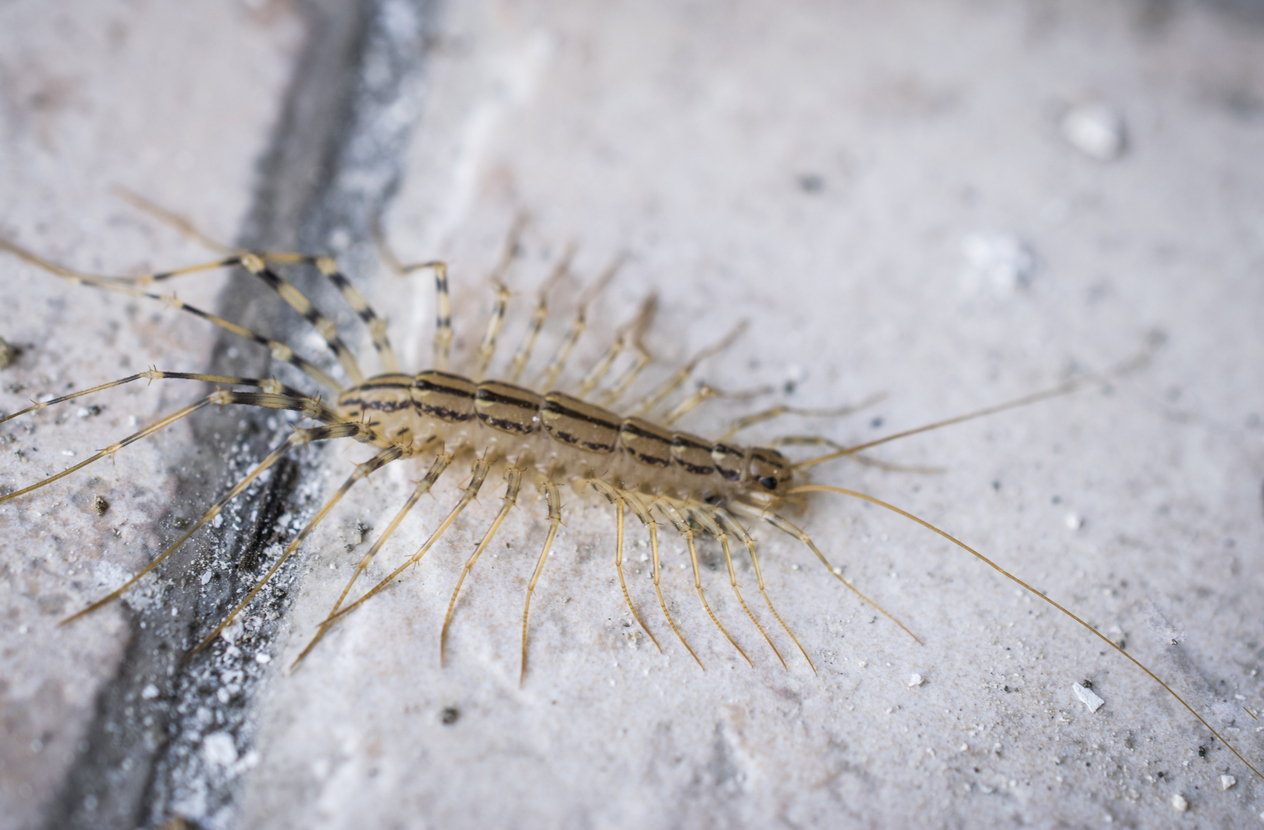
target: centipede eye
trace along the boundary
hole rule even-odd
[[[778,485],[778,479],[773,476],[763,476],[758,479],[758,483],[766,489],[772,491],[776,489]]]

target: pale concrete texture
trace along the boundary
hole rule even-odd
[[[115,273],[207,258],[207,252],[152,224],[109,193],[111,184],[122,183],[198,216],[209,234],[231,239],[250,201],[255,166],[277,113],[299,31],[292,18],[276,5],[235,3],[14,2],[0,6],[0,235],[75,267]],[[84,752],[98,694],[116,672],[130,635],[123,607],[111,607],[73,627],[59,628],[56,623],[145,562],[170,531],[179,463],[194,466],[186,423],[173,426],[164,440],[142,442],[33,498],[7,503],[0,518],[5,540],[0,597],[4,621],[0,644],[0,827],[36,827],[43,821],[75,758]],[[74,287],[5,256],[1,269],[0,336],[23,351],[0,375],[5,412],[29,401],[112,380],[155,365],[173,371],[206,369],[214,332],[151,304]],[[195,398],[200,392],[188,385],[136,385],[4,424],[0,479],[7,490],[24,486],[78,461]],[[196,280],[180,285],[181,298],[213,308],[219,285]],[[101,516],[93,506],[98,495],[109,505]],[[152,726],[146,740],[161,742],[162,734]]]
[[[1264,25],[1248,12],[1198,4],[955,2],[636,5],[614,12],[575,2],[452,3],[432,44],[426,96],[387,233],[402,257],[450,259],[461,371],[492,303],[486,274],[516,210],[531,211],[499,363],[519,341],[536,288],[568,239],[581,242],[575,278],[558,290],[541,355],[563,334],[579,286],[623,250],[632,258],[597,303],[572,381],[652,290],[661,308],[647,343],[660,359],[654,380],[744,319],[748,333],[700,375],[728,391],[772,385],[794,406],[829,406],[889,395],[851,419],[792,419],[751,429],[749,441],[816,432],[848,445],[1046,388],[1075,372],[1108,366],[1165,337],[1151,364],[1109,386],[875,448],[883,462],[944,467],[942,474],[891,472],[842,461],[812,469],[812,479],[874,493],[942,527],[1065,604],[1162,676],[1259,768],[1264,752],[1263,720],[1264,532],[1264,342],[1258,321],[1264,306]],[[1156,684],[1067,618],[924,529],[860,503],[821,495],[795,516],[853,583],[912,629],[920,646],[851,595],[798,543],[758,530],[769,592],[819,670],[815,675],[758,598],[749,564],[737,568],[744,593],[787,661],[784,669],[729,593],[723,560],[705,544],[703,578],[714,609],[756,665],[748,667],[701,610],[680,541],[664,527],[665,594],[707,671],[691,661],[656,607],[640,523],[628,524],[629,589],[664,655],[635,629],[615,578],[612,510],[567,490],[565,522],[532,603],[529,674],[518,688],[522,596],[547,525],[542,503],[526,495],[466,584],[439,667],[438,632],[460,567],[499,508],[499,475],[417,569],[344,621],[295,672],[286,670],[424,468],[400,463],[364,482],[312,537],[284,639],[270,647],[271,681],[253,696],[250,736],[202,731],[201,755],[236,776],[237,796],[220,812],[172,809],[206,827],[513,827],[1256,826],[1264,809],[1262,782]],[[48,115],[32,104],[33,65],[62,66],[77,100],[96,102],[88,71],[70,72],[55,18],[28,10],[29,56],[6,44],[3,235],[88,268],[178,264],[200,258],[109,201],[104,183],[120,180],[192,215],[215,235],[231,238],[252,190],[250,166],[272,124],[296,36],[286,9],[207,5],[165,22],[157,5],[123,16],[172,52],[162,67],[101,83],[99,109]],[[122,451],[115,467],[0,507],[6,529],[2,821],[16,828],[38,824],[128,635],[121,606],[62,630],[55,622],[144,560],[171,530],[150,528],[174,498],[179,516],[197,515],[160,476],[188,439],[178,433]],[[0,376],[12,399],[101,382],[149,364],[194,370],[210,350],[199,326],[62,283],[5,259],[4,339],[34,346]],[[117,393],[99,415],[69,407],[3,425],[5,487],[34,480],[197,396],[158,387]],[[428,280],[380,277],[367,292],[388,318],[408,370],[428,365],[433,309]],[[410,517],[370,572],[379,578],[404,559],[456,501],[462,468]],[[681,425],[705,436],[768,399],[708,402]],[[363,451],[332,450],[308,485],[341,483]],[[162,91],[209,79],[224,100]],[[1105,705],[1091,713],[1073,686],[1088,680]],[[106,484],[115,496],[100,519],[86,505]],[[117,127],[150,124],[150,107],[175,125],[169,132]],[[195,142],[204,163],[181,166],[179,151]]]

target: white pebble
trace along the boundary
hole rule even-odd
[[[1068,513],[1065,519],[1065,523],[1068,528],[1072,530],[1078,530],[1083,526],[1084,520],[1075,513]]]
[[[908,684],[909,688],[920,686],[925,682],[924,678],[919,674],[913,674],[909,679]]]
[[[1105,701],[1093,691],[1077,683],[1072,685],[1073,691],[1078,699],[1087,707],[1090,713],[1094,713],[1103,705]]]
[[[967,290],[976,293],[987,291],[1003,296],[1025,287],[1030,281],[1035,268],[1035,256],[1027,244],[1015,234],[993,231],[982,231],[969,234],[963,239],[961,248],[965,261],[963,281]]]
[[[1126,132],[1123,118],[1119,113],[1105,104],[1095,103],[1075,106],[1067,112],[1061,123],[1063,136],[1071,145],[1088,157],[1100,161],[1110,161],[1122,156],[1126,143]]]
[[[1220,776],[1220,782],[1222,791],[1228,790],[1236,784],[1236,777],[1225,774]]]
[[[142,689],[141,698],[145,700],[151,700],[155,698],[159,695],[159,691],[155,684],[148,684]]]
[[[230,734],[224,731],[219,731],[209,735],[204,739],[201,751],[204,758],[209,764],[226,767],[236,763],[238,756],[234,740]]]
[[[1177,811],[1182,813],[1188,811],[1189,803],[1180,793],[1174,793],[1170,800],[1172,807]]]

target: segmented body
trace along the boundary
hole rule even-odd
[[[580,479],[599,478],[624,489],[716,504],[737,500],[763,505],[792,478],[792,466],[782,453],[770,448],[737,446],[667,429],[641,417],[625,417],[557,390],[543,394],[501,381],[475,382],[463,376],[431,370],[412,376],[393,374],[377,376],[344,391],[338,399],[337,413],[343,420],[364,422],[374,429],[373,445],[385,447],[408,442],[417,453],[437,438],[449,447],[470,447],[478,451],[532,458],[542,474],[562,468]]]
[[[437,261],[397,269],[433,268],[437,295],[433,368],[414,375],[401,373],[383,322],[329,256],[234,251],[214,262],[136,278],[103,277],[74,271],[0,239],[0,248],[62,278],[133,296],[155,299],[262,345],[338,397],[333,406],[272,380],[151,370],[36,404],[0,421],[136,380],[196,380],[222,387],[51,477],[0,497],[0,503],[23,496],[114,453],[209,405],[295,410],[318,425],[299,427],[207,510],[181,537],[118,589],[69,618],[73,620],[117,598],[167,558],[295,447],[348,437],[376,449],[323,504],[236,607],[198,645],[204,648],[249,604],[355,484],[388,464],[407,458],[430,459],[430,468],[361,561],[300,660],[341,618],[384,589],[437,543],[481,490],[493,468],[504,468],[502,507],[465,563],[451,597],[440,637],[441,652],[461,587],[517,500],[529,472],[548,507],[548,528],[526,591],[522,623],[522,674],[525,678],[530,602],[563,516],[558,483],[596,491],[614,507],[617,528],[614,565],[631,615],[658,647],[627,592],[623,569],[624,519],[629,511],[645,526],[650,542],[654,585],[662,614],[689,654],[702,665],[668,610],[661,587],[657,528],[664,522],[684,538],[692,565],[695,591],[713,623],[746,660],[750,660],[709,606],[703,587],[695,538],[708,535],[720,543],[734,596],[780,662],[785,662],[769,634],[742,597],[734,565],[733,541],[745,548],[768,609],[811,666],[808,654],[777,612],[763,582],[755,541],[738,518],[760,520],[806,544],[838,580],[871,605],[828,561],[806,533],[775,512],[789,499],[803,493],[830,492],[876,504],[935,532],[1067,616],[1158,683],[1260,778],[1264,777],[1183,698],[1153,672],[1075,614],[948,533],[903,510],[866,494],[826,484],[794,484],[798,471],[885,442],[1066,393],[1114,375],[1133,365],[1067,382],[1044,392],[851,447],[838,447],[824,438],[796,437],[782,442],[833,447],[827,454],[793,464],[776,449],[732,444],[729,437],[747,426],[796,411],[781,405],[736,420],[718,441],[672,430],[670,424],[715,393],[706,385],[655,420],[651,413],[685,384],[700,361],[725,347],[735,335],[700,353],[621,416],[613,408],[650,359],[639,338],[653,312],[650,300],[571,394],[553,389],[585,325],[585,299],[534,389],[518,384],[548,313],[546,283],[522,343],[507,365],[505,380],[486,380],[510,294],[500,281],[518,244],[513,232],[493,278],[499,288],[471,376],[447,371],[452,336],[446,265]],[[313,326],[350,381],[345,385],[284,344],[167,295],[150,294],[148,287],[189,272],[239,265],[268,285]],[[413,556],[349,604],[348,595],[384,544],[454,462],[471,458],[470,478],[453,507]],[[314,265],[339,291],[369,330],[384,373],[367,377],[332,321],[274,269],[274,265]],[[617,359],[630,346],[637,354],[631,365],[597,394]],[[187,232],[189,223],[135,197],[131,200]],[[555,271],[555,278],[567,269],[569,254]],[[613,266],[597,285],[613,277]]]

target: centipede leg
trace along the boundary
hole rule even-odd
[[[292,668],[304,659],[327,632],[329,622],[338,612],[355,583],[368,567],[381,548],[393,534],[403,520],[424,494],[428,493],[451,462],[453,456],[442,449],[435,459],[426,475],[420,480],[406,502],[358,564],[334,606],[320,626],[316,634],[294,661]]]
[[[632,366],[639,364],[642,368],[649,358],[641,343],[641,338],[655,310],[657,300],[652,296],[643,302],[636,317],[618,330],[611,345],[590,371],[581,381],[576,391],[577,397],[586,398],[605,377],[617,359],[630,344],[638,351],[638,359]]]
[[[194,373],[169,372],[152,368],[117,380],[76,391],[45,401],[39,401],[30,406],[0,418],[0,424],[23,415],[51,407],[55,405],[144,379],[148,381],[178,379],[201,381],[219,384],[256,387],[271,393],[288,395],[294,397],[302,397],[301,393],[286,386],[273,379],[264,379]]]
[[[387,259],[388,264],[401,275],[424,269],[434,270],[435,279],[436,299],[433,369],[443,371],[447,370],[453,337],[452,327],[450,291],[446,261],[431,261],[406,265],[401,265],[391,253]],[[390,250],[383,248],[385,258]],[[379,246],[385,245],[380,239]]]
[[[696,653],[688,643],[669,612],[661,588],[661,574],[657,532],[657,524],[638,495],[630,491],[620,490],[619,494],[642,522],[649,534],[650,538],[652,561],[652,576],[660,607],[673,631],[694,660],[705,672],[705,667],[701,662]]]
[[[495,288],[495,297],[492,310],[484,336],[476,352],[477,364],[471,378],[477,382],[483,379],[493,357],[498,337],[506,312],[510,293],[507,287],[502,283],[496,283]]]
[[[494,354],[498,336],[504,320],[510,293],[503,280],[520,246],[521,233],[527,222],[526,213],[519,213],[507,234],[500,260],[492,272],[491,280],[495,288],[495,297],[492,310],[484,336],[476,351],[477,363],[471,378],[477,382],[482,380],[485,375]]]
[[[369,460],[359,465],[334,494],[287,546],[282,554],[248,593],[210,633],[203,638],[193,650],[195,653],[210,644],[241,612],[260,592],[317,526],[356,483],[382,467],[408,454],[408,449],[402,446],[393,446],[382,450]]]
[[[877,393],[854,405],[847,405],[831,408],[804,408],[785,405],[777,405],[762,411],[736,419],[719,435],[718,441],[728,441],[739,432],[751,426],[788,415],[796,415],[806,417],[835,418],[853,414],[876,404],[886,398],[886,393]]]
[[[507,489],[502,501],[502,507],[474,551],[465,564],[452,594],[441,631],[440,640],[440,665],[444,664],[446,636],[461,587],[477,561],[516,502],[521,483],[522,469],[513,465],[506,471]]]
[[[322,631],[333,622],[349,613],[385,588],[407,569],[417,564],[476,496],[484,481],[492,463],[490,458],[478,458],[472,467],[472,477],[455,506],[414,555],[354,602],[330,614],[321,625]]]
[[[201,318],[242,338],[265,346],[277,360],[291,364],[317,382],[336,392],[342,392],[342,385],[313,363],[297,354],[287,345],[184,302],[172,294],[162,295],[147,292],[134,287],[137,282],[148,279],[152,282],[156,277],[128,278],[98,276],[68,268],[43,258],[7,240],[0,239],[0,250],[5,250],[31,264],[69,281],[129,296],[150,299]],[[188,267],[175,272],[168,272],[164,277],[239,264],[239,256]]]
[[[307,398],[302,396],[271,393],[238,392],[229,390],[218,390],[200,400],[173,413],[103,449],[81,462],[25,488],[0,496],[0,503],[12,500],[59,480],[105,457],[112,456],[122,449],[210,405],[246,405],[299,411],[311,418],[329,423],[338,421],[337,416],[315,398]],[[38,405],[25,411],[39,409]],[[131,379],[124,379],[118,383],[126,382]]]
[[[548,477],[542,477],[538,484],[546,496],[549,513],[548,518],[549,526],[545,541],[526,591],[523,615],[520,672],[520,687],[524,681],[527,668],[527,643],[529,610],[533,593],[561,522],[561,506],[560,495],[556,486]]]
[[[832,575],[862,600],[877,610],[894,623],[920,645],[922,641],[911,632],[906,626],[875,602],[866,596],[842,576],[840,571],[833,566],[812,540],[808,534],[782,517],[775,514],[735,503],[731,506],[747,515],[762,520],[803,543],[818,557]]]
[[[275,270],[268,268],[268,263],[310,263],[319,265],[321,272],[340,284],[331,274],[336,274],[368,311],[368,304],[350,285],[330,257],[291,253],[254,253],[235,249],[234,254],[210,266],[240,265],[275,292],[315,328],[353,383],[363,383],[364,375],[352,352],[337,332],[335,323],[290,282]],[[190,221],[125,188],[115,188],[124,201],[213,250],[234,250],[204,235]],[[134,277],[134,283],[143,286],[207,269],[207,264]],[[355,302],[344,288],[343,295],[355,308]]]
[[[436,328],[434,340],[434,367],[439,370],[447,370],[451,345],[453,339],[450,292],[446,263],[442,262],[424,263],[417,267],[432,267],[435,273],[436,295]]]
[[[699,383],[694,394],[680,402],[661,418],[659,422],[662,426],[670,426],[707,400],[714,398],[724,398],[730,400],[746,400],[770,393],[774,391],[772,387],[766,386],[739,392],[722,392],[705,383]]]
[[[339,292],[369,331],[374,347],[384,372],[391,373],[399,371],[398,360],[388,335],[386,323],[377,313],[364,296],[350,281],[335,258],[327,255],[312,255],[295,252],[265,252],[257,255],[266,263],[312,264]]]
[[[729,575],[731,586],[742,607],[752,622],[760,632],[783,666],[783,668],[788,668],[783,657],[764,628],[744,601],[738,584],[728,536],[717,522],[713,520],[700,503],[691,502],[686,505],[689,516],[720,542]]]
[[[667,380],[632,407],[632,414],[640,416],[648,413],[664,399],[683,385],[693,373],[701,362],[726,350],[742,335],[747,327],[747,323],[743,322],[736,326],[718,342],[701,350]]]
[[[660,498],[654,502],[668,517],[681,535],[685,538],[694,576],[695,589],[709,617],[730,643],[752,668],[753,664],[749,657],[719,620],[707,601],[703,590],[694,534],[688,523],[669,500]]]
[[[632,601],[626,583],[623,567],[625,502],[611,486],[599,479],[592,479],[588,482],[615,507],[616,515],[616,569],[624,598],[634,619],[658,650],[662,654],[662,647],[641,618]]]
[[[711,514],[722,527],[726,526],[741,539],[749,554],[756,577],[758,586],[771,612],[788,635],[792,640],[815,674],[818,673],[813,662],[796,636],[776,609],[769,595],[764,581],[755,543],[752,537],[728,511],[722,508],[711,508]]]
[[[570,243],[539,292],[536,306],[533,312],[523,339],[511,358],[506,374],[508,382],[515,384],[519,382],[521,376],[529,360],[541,330],[548,316],[548,294],[556,284],[569,272],[570,264],[576,252],[575,243]]]
[[[71,622],[94,611],[116,599],[143,577],[182,547],[195,532],[215,518],[228,503],[238,496],[256,479],[275,464],[294,447],[324,440],[359,437],[371,431],[366,425],[355,423],[341,423],[297,430],[262,461],[224,496],[210,507],[196,523],[162,553],[111,593],[65,619],[62,624]]]
[[[889,472],[923,474],[943,474],[946,468],[917,465],[902,465],[884,461],[859,452],[851,452],[845,455],[859,464]],[[788,446],[824,446],[836,450],[845,449],[841,444],[826,437],[816,436],[791,435],[778,437],[769,442],[769,446],[775,447]]]
[[[643,337],[657,309],[657,297],[651,294],[642,304],[637,316],[633,321],[627,335],[629,342],[636,354],[633,363],[619,375],[600,399],[600,404],[604,407],[610,407],[621,398],[628,388],[649,364],[652,358],[643,341]],[[600,377],[593,381],[594,387]],[[582,398],[588,393],[581,393]]]
[[[552,389],[567,364],[575,346],[587,327],[587,307],[615,276],[627,257],[621,255],[614,260],[597,280],[579,298],[577,310],[570,329],[564,337],[556,353],[546,366],[536,384],[536,388],[544,390]]]

